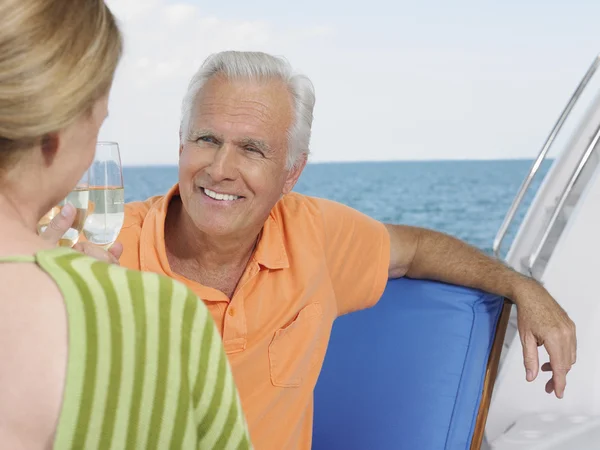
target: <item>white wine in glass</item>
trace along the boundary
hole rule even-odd
[[[89,178],[89,208],[83,231],[85,238],[90,242],[107,249],[114,243],[118,236],[124,221],[124,191],[121,160],[118,144],[113,142],[98,142],[94,161],[88,170]]]
[[[58,205],[54,207],[41,218],[38,223],[37,228],[40,234],[44,232],[49,224],[61,211],[64,206],[69,203],[76,208],[76,216],[71,226],[58,242],[58,246],[71,247],[77,243],[85,223],[89,204],[89,193],[88,172],[86,172],[77,185]]]

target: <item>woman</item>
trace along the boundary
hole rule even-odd
[[[102,0],[1,0],[0,9],[0,231],[0,449],[75,449],[250,448],[245,421],[218,333],[203,303],[182,285],[154,274],[134,272],[93,259],[71,249],[55,248],[36,234],[36,225],[41,216],[69,193],[93,160],[98,131],[107,114],[108,94],[121,52],[121,37],[114,18]]]

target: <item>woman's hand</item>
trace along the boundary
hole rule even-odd
[[[67,204],[61,209],[61,213],[55,216],[41,235],[42,238],[56,245],[72,224],[76,216],[76,210],[71,204]],[[73,249],[96,259],[113,264],[119,264],[119,259],[123,251],[122,245],[117,242],[112,245],[107,252],[101,247],[86,241],[74,244]]]

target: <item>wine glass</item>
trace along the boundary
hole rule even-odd
[[[86,170],[74,189],[60,202],[42,217],[37,224],[37,229],[40,234],[44,232],[50,223],[61,211],[64,206],[69,203],[76,208],[76,216],[70,228],[65,233],[59,241],[58,245],[64,247],[73,247],[78,241],[85,222],[89,204],[89,175]]]
[[[89,207],[87,217],[83,229],[84,236],[90,242],[100,246],[106,250],[114,243],[118,236],[124,221],[124,190],[122,168],[118,144],[114,142],[98,142],[94,161],[88,170],[89,178]]]

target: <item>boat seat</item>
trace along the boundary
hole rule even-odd
[[[464,450],[480,448],[491,395],[510,311],[510,303],[499,297],[471,289],[432,281],[403,278],[389,281],[380,302],[372,308],[342,316],[335,321],[323,367],[315,389],[314,404],[313,450]]]

